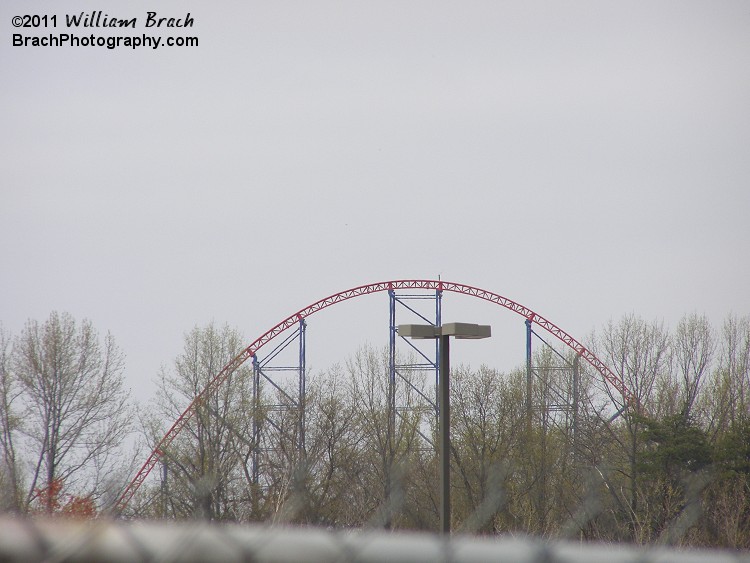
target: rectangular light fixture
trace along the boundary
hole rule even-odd
[[[407,324],[403,325],[398,325],[398,332],[400,336],[416,339],[434,339],[440,336],[440,327],[432,325],[412,324]]]
[[[447,323],[442,325],[442,335],[452,336],[458,339],[481,339],[491,337],[491,329],[490,325],[482,325],[470,323],[462,323]]]
[[[458,339],[481,339],[491,337],[491,329],[490,325],[481,325],[470,323],[446,323],[441,326],[412,324],[398,325],[398,332],[400,336],[416,339],[435,339],[441,336],[452,336]]]

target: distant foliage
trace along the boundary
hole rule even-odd
[[[452,530],[483,534],[519,533],[574,540],[750,549],[750,317],[729,317],[719,330],[697,315],[686,316],[674,329],[630,315],[607,324],[586,343],[630,389],[629,397],[603,382],[596,371],[582,364],[568,351],[539,347],[530,364],[504,374],[489,367],[453,366],[451,409]],[[245,345],[239,332],[211,324],[186,333],[183,351],[159,376],[160,390],[142,419],[148,444],[154,446],[190,402],[201,397],[183,431],[161,452],[158,468],[129,505],[128,517],[304,524],[338,528],[437,529],[440,497],[433,381],[422,372],[404,370],[390,388],[388,349],[361,348],[341,365],[308,376],[304,401],[298,400],[295,378],[263,379],[248,364],[230,375],[225,386],[202,395],[207,384]],[[111,471],[115,458],[109,455],[121,436],[109,422],[113,415],[123,426],[119,351],[107,340],[98,348],[87,324],[74,330],[68,317],[52,317],[45,325],[31,324],[17,340],[0,333],[0,414],[2,454],[0,476],[6,510],[95,518],[105,487],[99,477]],[[56,426],[45,414],[47,383],[71,382],[69,399],[82,413],[97,412],[79,434],[69,433],[78,418]],[[71,448],[53,449],[51,436],[63,437]],[[55,357],[69,370],[48,369]],[[420,359],[398,358],[397,365],[414,365]],[[86,393],[92,381],[99,381],[96,394]],[[96,448],[91,438],[107,438]]]
[[[630,388],[634,402],[605,384],[593,369],[574,369],[576,358],[541,347],[534,355],[531,380],[525,367],[506,374],[486,367],[453,366],[451,408],[453,529],[485,534],[520,533],[581,540],[750,548],[750,317],[730,317],[719,332],[699,315],[686,316],[672,333],[662,325],[630,315],[609,324],[588,344]],[[225,389],[203,399],[193,420],[162,458],[162,481],[142,488],[131,508],[133,516],[298,523],[338,528],[378,527],[434,531],[438,525],[439,481],[435,450],[436,420],[428,379],[415,373],[400,374],[394,391],[388,389],[388,351],[365,347],[340,365],[309,377],[304,412],[305,444],[300,450],[299,431],[300,412],[291,388],[264,386],[261,403],[253,403],[253,386],[263,383],[247,371],[238,371]],[[161,377],[162,388],[147,432],[152,444],[242,344],[235,332],[210,325],[187,334],[185,350]],[[397,397],[397,412],[388,409],[391,392]]]
[[[61,516],[79,519],[91,519],[97,516],[97,512],[95,502],[89,495],[85,497],[63,493],[64,485],[61,479],[55,479],[49,486],[35,489],[35,497],[33,505],[32,513],[48,516]]]

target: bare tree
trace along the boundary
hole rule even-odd
[[[20,426],[20,418],[15,411],[20,393],[20,388],[10,368],[10,337],[0,325],[0,445],[2,456],[0,468],[0,488],[5,492],[0,500],[0,509],[16,512],[21,511],[21,485],[16,453],[15,436]]]
[[[250,488],[250,454],[254,446],[251,426],[253,413],[250,369],[244,366],[229,376],[223,386],[201,400],[196,406],[196,412],[182,432],[162,455],[161,516],[186,517],[199,516],[207,519],[236,520],[248,516],[246,506],[240,506],[248,497],[242,493]],[[185,335],[183,351],[175,360],[172,369],[163,369],[159,375],[159,389],[146,422],[147,440],[156,444],[166,430],[164,425],[177,418],[193,400],[201,394],[211,380],[244,346],[242,336],[235,330],[210,324],[202,328],[196,327]]]
[[[740,422],[739,418],[747,415],[750,398],[747,396],[750,391],[750,316],[741,317],[729,316],[725,322],[723,330],[723,343],[721,361],[721,370],[728,396],[728,418],[731,426],[735,426]]]
[[[603,349],[603,361],[611,366],[630,392],[636,404],[629,405],[640,415],[650,408],[655,383],[659,374],[668,371],[670,363],[669,335],[661,323],[655,322],[649,323],[632,315],[623,317],[617,324],[610,321],[601,334],[597,347]],[[624,397],[612,397],[614,403],[624,404]]]
[[[363,439],[360,417],[351,400],[351,396],[347,391],[348,385],[343,370],[337,365],[326,372],[312,378],[308,388],[306,441],[307,469],[310,477],[309,492],[308,522],[335,527],[350,527],[362,524],[360,509],[362,498],[368,492],[363,482],[364,468],[361,462],[362,451],[360,444]]]
[[[54,499],[50,492],[63,486],[68,491],[97,500],[104,494],[112,471],[118,469],[115,461],[130,427],[130,418],[126,393],[123,387],[123,355],[109,334],[100,342],[98,334],[88,319],[78,324],[70,314],[53,312],[45,323],[30,320],[14,344],[12,355],[12,368],[21,393],[22,430],[26,445],[33,455],[27,489],[21,509],[28,510],[37,495],[43,500],[45,511],[52,512]]]
[[[424,395],[425,380],[419,374],[409,373],[397,379],[395,393],[403,407],[392,413],[388,405],[388,370],[389,360],[387,350],[376,350],[368,346],[360,349],[347,363],[347,370],[350,378],[349,401],[358,415],[356,419],[360,436],[359,445],[361,476],[361,483],[366,494],[362,498],[361,519],[365,520],[378,521],[378,510],[394,502],[394,484],[399,480],[401,487],[407,480],[407,476],[401,473],[401,468],[409,466],[412,458],[417,455],[418,449],[425,446],[420,435],[420,427],[428,425],[427,419],[432,415],[417,407],[417,393]],[[386,516],[377,523],[387,527],[398,526],[392,505]]]
[[[606,389],[614,403],[622,405],[626,438],[622,443],[630,467],[624,472],[628,483],[628,501],[630,513],[631,539],[637,539],[639,532],[637,514],[639,498],[639,456],[643,440],[643,418],[653,406],[653,397],[658,377],[670,371],[671,363],[669,335],[661,323],[655,322],[649,323],[631,314],[623,318],[616,324],[610,320],[595,344],[602,351],[597,354],[606,364],[610,366],[630,391],[634,402],[628,406],[625,397],[615,395],[613,391]]]
[[[500,507],[499,485],[506,485],[500,482],[498,475],[506,476],[503,467],[519,447],[525,418],[522,384],[519,377],[511,378],[485,366],[475,372],[461,365],[451,372],[453,391],[452,408],[453,462],[457,469],[454,489],[456,516],[465,522],[482,507],[482,518],[476,520],[476,528],[485,532],[493,532],[495,525],[495,514]],[[496,496],[494,507],[490,501]]]
[[[693,407],[698,397],[703,382],[709,371],[716,346],[716,342],[711,325],[705,316],[700,317],[694,314],[683,318],[677,326],[673,340],[674,357],[680,380],[680,413],[686,421],[691,417]]]

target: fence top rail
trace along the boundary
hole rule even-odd
[[[95,520],[87,521],[56,519],[47,520],[18,518],[0,515],[0,560],[32,562],[40,561],[178,561],[329,562],[333,561],[390,562],[475,562],[492,560],[525,563],[560,562],[657,563],[719,563],[750,562],[750,554],[717,550],[686,550],[662,547],[646,548],[622,544],[590,544],[567,542],[549,542],[529,537],[453,535],[449,538],[432,534],[376,531],[336,531],[307,527],[276,527],[260,525],[216,524],[199,521],[184,522]]]

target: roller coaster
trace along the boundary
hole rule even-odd
[[[317,301],[290,315],[262,334],[225,365],[195,397],[152,450],[146,461],[130,482],[116,503],[115,510],[118,514],[124,510],[172,442],[195,415],[200,405],[226,382],[230,375],[248,361],[252,361],[256,377],[255,394],[259,392],[257,381],[263,374],[263,363],[259,358],[258,353],[281,335],[296,327],[291,336],[287,336],[268,356],[272,357],[294,340],[299,341],[299,363],[296,368],[299,374],[298,407],[303,410],[305,387],[305,340],[306,320],[314,314],[332,306],[358,297],[387,291],[390,298],[390,376],[392,385],[398,374],[398,366],[395,361],[395,345],[397,337],[396,314],[397,305],[401,304],[424,321],[437,325],[441,324],[441,299],[444,292],[462,294],[494,304],[509,310],[524,318],[527,332],[527,369],[531,374],[531,340],[533,334],[540,336],[533,328],[538,327],[573,351],[577,362],[584,359],[598,373],[602,381],[619,399],[623,409],[633,401],[631,393],[621,379],[612,371],[589,349],[553,322],[517,302],[491,291],[460,283],[438,280],[392,280],[363,285],[335,293]],[[430,298],[435,302],[434,316],[427,317],[419,313],[407,303],[412,298]],[[300,418],[299,447],[304,447],[304,414]],[[437,358],[433,361],[423,354],[427,367],[437,371]],[[527,399],[530,408],[531,397],[529,392]],[[395,412],[396,407],[392,402],[390,409]]]

